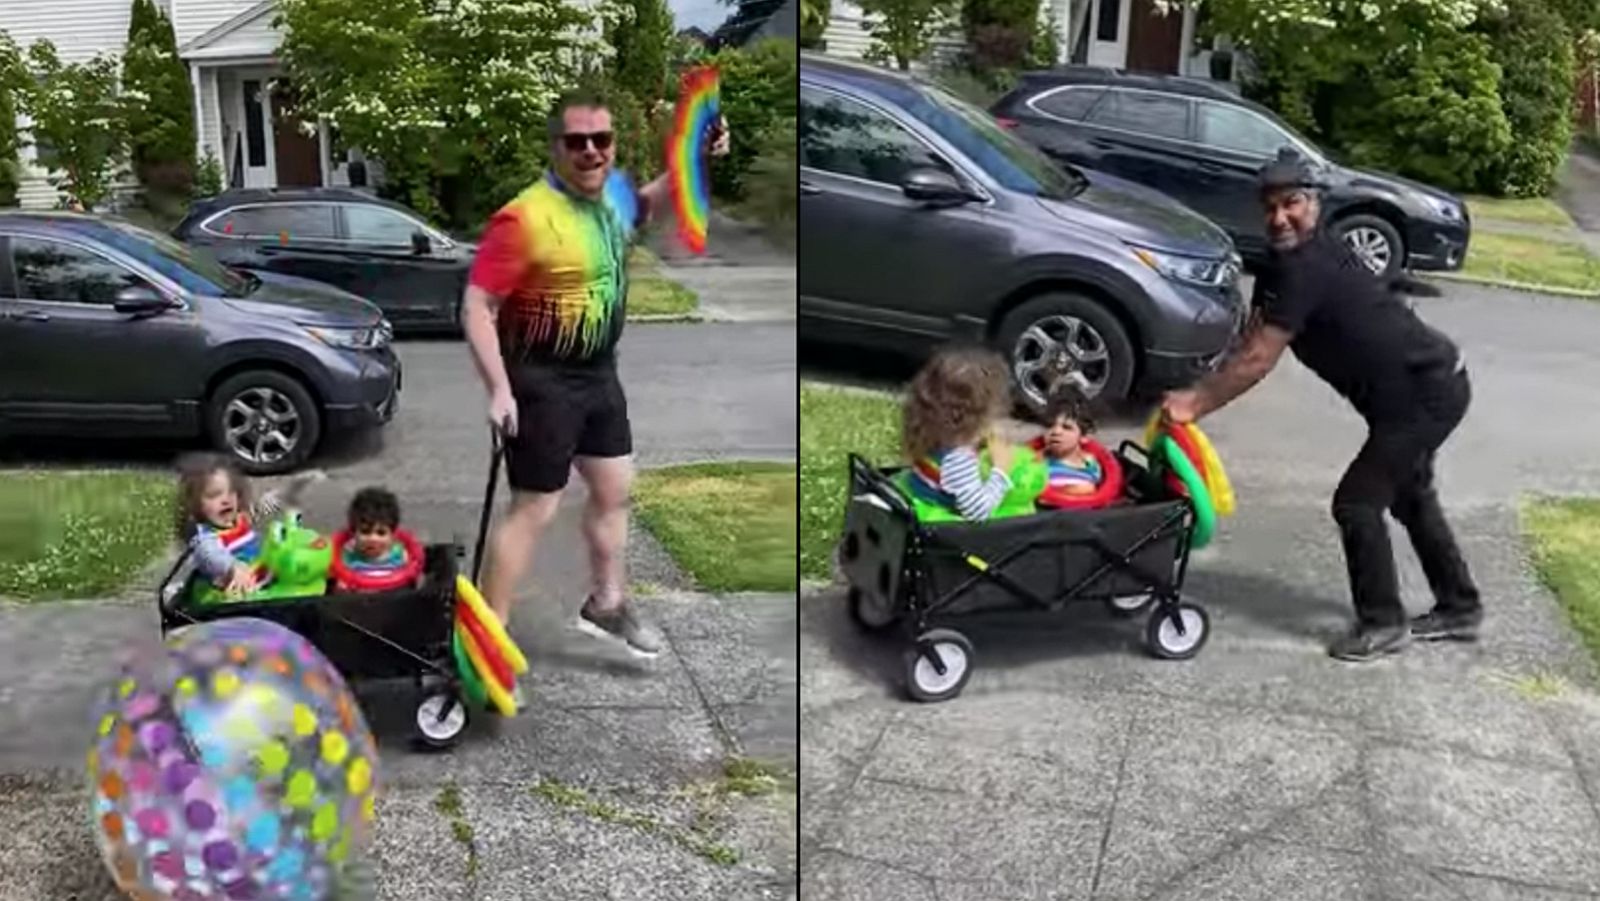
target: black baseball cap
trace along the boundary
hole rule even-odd
[[[1258,172],[1258,187],[1262,195],[1278,191],[1296,189],[1322,191],[1327,187],[1320,167],[1292,148],[1285,147],[1280,150],[1276,158],[1264,165]]]

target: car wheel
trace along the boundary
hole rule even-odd
[[[1377,277],[1385,281],[1395,275],[1401,267],[1405,254],[1402,241],[1396,229],[1386,220],[1373,215],[1357,214],[1339,220],[1336,226],[1338,235],[1353,252],[1361,264]]]
[[[1100,302],[1074,293],[1048,293],[1022,303],[1002,320],[997,337],[1000,348],[1006,356],[1019,399],[1032,411],[1043,409],[1051,392],[1064,384],[1074,384],[1086,397],[1117,401],[1126,397],[1132,385],[1135,367],[1135,350],[1127,332],[1115,315]]]
[[[270,475],[289,471],[307,461],[320,439],[321,416],[317,405],[305,387],[293,377],[271,370],[254,370],[232,376],[220,385],[211,396],[208,412],[209,432],[215,447],[235,461],[245,472],[256,475]]]

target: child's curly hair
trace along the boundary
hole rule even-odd
[[[248,510],[252,503],[250,482],[232,458],[212,453],[196,453],[183,456],[177,461],[178,489],[176,496],[174,524],[177,537],[182,541],[191,540],[202,518],[202,501],[207,486],[213,476],[220,472],[226,475],[237,497],[240,510]]]
[[[1052,427],[1056,421],[1063,419],[1076,423],[1084,435],[1092,434],[1096,428],[1093,402],[1083,394],[1078,387],[1069,383],[1059,385],[1053,389],[1041,413],[1039,424],[1047,428]]]
[[[355,531],[364,526],[385,526],[392,530],[398,527],[401,519],[400,506],[396,495],[382,487],[366,487],[357,492],[351,500],[347,513],[347,523],[350,530]]]
[[[977,346],[959,346],[940,349],[922,368],[909,384],[903,407],[903,449],[908,458],[914,460],[958,446],[976,443],[994,421],[1006,414],[1010,400],[1008,375],[1004,358],[992,350]]]

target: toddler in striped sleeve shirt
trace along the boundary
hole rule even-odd
[[[920,500],[936,503],[971,521],[986,521],[996,512],[1013,486],[1008,472],[1013,460],[1014,449],[995,433],[1009,406],[1009,385],[1004,358],[991,350],[974,347],[945,348],[934,355],[910,383],[903,410],[903,448],[912,465],[911,489]]]

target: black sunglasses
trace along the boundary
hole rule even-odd
[[[566,133],[561,136],[563,145],[568,152],[575,153],[583,152],[591,143],[597,151],[605,151],[613,145],[614,133],[610,131],[601,131],[590,133]]]

